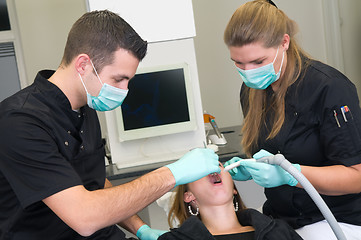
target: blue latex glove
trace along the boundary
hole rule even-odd
[[[287,184],[291,186],[296,186],[298,182],[294,177],[277,165],[273,165],[265,163],[259,162],[251,162],[245,161],[240,164],[245,167],[249,172],[252,176],[254,180],[257,184],[266,188],[278,187],[282,185]],[[264,150],[262,150],[255,154],[254,154],[253,158],[258,159],[268,156],[274,155]],[[291,164],[295,167],[301,172],[300,164]]]
[[[245,167],[241,166],[234,168],[228,171],[231,175],[233,180],[242,181],[246,181],[252,179],[252,177],[250,173],[249,173]],[[242,160],[241,158],[237,157],[233,157],[233,158],[225,163],[224,166],[225,167],[229,165]]]
[[[159,239],[157,238],[168,231],[159,230],[150,228],[148,225],[142,225],[138,230],[136,234],[137,237],[142,240],[154,240]]]
[[[215,154],[213,150],[205,148],[198,148],[189,152],[177,161],[171,164],[166,165],[171,171],[176,181],[175,187],[176,186],[189,183],[195,181],[208,175],[215,172],[220,173],[221,169],[220,169],[218,160],[219,156]]]

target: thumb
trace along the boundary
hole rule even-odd
[[[244,167],[248,170],[260,170],[262,168],[264,163],[252,161],[243,161],[239,164]]]

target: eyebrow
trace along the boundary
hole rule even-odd
[[[129,76],[122,74],[116,74],[111,76],[116,79],[125,79],[129,80],[131,78]]]
[[[260,57],[249,62],[250,63],[254,63],[259,61],[263,61],[263,60],[267,59],[267,56],[262,56],[264,57]],[[241,62],[237,61],[232,58],[231,59],[232,61],[238,63],[243,63]]]

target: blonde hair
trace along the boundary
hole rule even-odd
[[[280,46],[282,42],[284,34],[288,34],[290,38],[289,48],[286,52],[287,56],[287,65],[282,77],[279,88],[272,98],[271,102],[266,103],[266,91],[257,89],[247,88],[248,106],[246,106],[247,112],[244,119],[244,124],[242,128],[243,137],[242,138],[242,146],[247,156],[250,156],[257,148],[257,142],[259,137],[261,124],[265,124],[265,117],[268,111],[274,111],[274,118],[271,120],[272,128],[266,139],[274,138],[279,132],[285,120],[285,97],[288,87],[295,82],[300,75],[302,68],[306,67],[309,58],[305,52],[299,47],[294,38],[297,31],[297,26],[295,22],[288,18],[286,14],[266,1],[259,0],[255,0],[242,5],[235,11],[228,24],[225,30],[224,37],[224,42],[228,47],[232,46],[239,47],[253,43],[260,43],[267,48]]]
[[[176,219],[179,223],[181,226],[187,218],[191,216],[191,215],[188,210],[188,205],[189,203],[184,202],[184,193],[188,191],[188,189],[187,185],[180,185],[175,188],[176,195],[175,193],[175,195],[174,200],[169,211],[168,216],[168,223],[171,228],[178,227],[173,225]],[[237,190],[237,192],[234,199],[238,202],[238,211],[243,211],[241,210],[247,209],[246,208]],[[201,216],[200,213],[197,217],[201,220]],[[234,189],[236,189],[236,187],[234,184]]]

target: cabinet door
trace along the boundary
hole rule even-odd
[[[174,40],[194,37],[196,35],[193,12],[192,1],[190,0],[131,0],[88,0],[88,11],[97,10],[108,9],[118,14],[132,26],[142,38],[146,40],[150,43]]]

